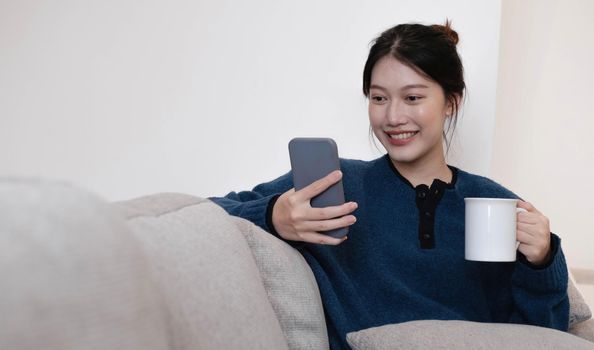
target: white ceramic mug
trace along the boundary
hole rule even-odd
[[[516,240],[517,212],[525,210],[517,207],[518,199],[486,198],[465,198],[465,259],[475,261],[500,262],[511,262],[516,260],[516,252],[518,245]]]

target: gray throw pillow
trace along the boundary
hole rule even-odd
[[[569,324],[570,328],[579,323],[588,320],[592,317],[591,311],[588,306],[583,297],[575,285],[573,279],[573,277],[570,272],[570,277],[568,283],[568,295],[570,303],[570,307]]]
[[[448,349],[517,350],[545,350],[549,349],[553,350],[594,350],[594,343],[585,340],[567,333],[556,330],[534,326],[513,324],[480,323],[465,321],[452,321],[422,320],[371,328],[347,334],[347,341],[353,350],[424,349]]]
[[[259,270],[270,302],[280,323],[290,349],[328,349],[329,346],[326,327],[321,299],[315,278],[309,266],[301,254],[291,246],[250,222],[234,216],[235,223],[246,238]]]

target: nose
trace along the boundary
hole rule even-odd
[[[394,127],[406,124],[408,121],[407,112],[406,108],[403,104],[398,101],[391,101],[386,111],[386,119],[389,125]]]

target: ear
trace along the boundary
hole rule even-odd
[[[461,101],[461,96],[457,94],[453,95],[453,98],[448,98],[446,102],[446,115],[450,118],[453,114],[456,106],[460,107]]]

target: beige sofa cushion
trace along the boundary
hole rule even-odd
[[[116,204],[125,212],[128,223],[150,258],[154,279],[159,286],[167,305],[169,330],[172,334],[172,349],[287,349],[287,343],[275,314],[268,300],[258,269],[245,239],[231,218],[224,210],[208,200],[180,194],[158,194]]]
[[[0,349],[165,349],[169,342],[164,324],[163,303],[150,279],[147,262],[137,242],[128,230],[124,221],[107,203],[85,192],[64,184],[49,181],[0,179]]]
[[[443,349],[520,350],[594,350],[594,344],[570,334],[552,329],[525,325],[467,322],[469,321],[447,321],[427,320],[425,321],[415,321],[372,328],[347,334],[347,341],[353,350],[428,349]]]
[[[290,349],[328,349],[329,345],[322,303],[315,277],[309,266],[301,254],[289,245],[250,222],[235,216],[233,219],[240,230],[244,234],[253,254],[263,280],[270,301],[287,339]]]

